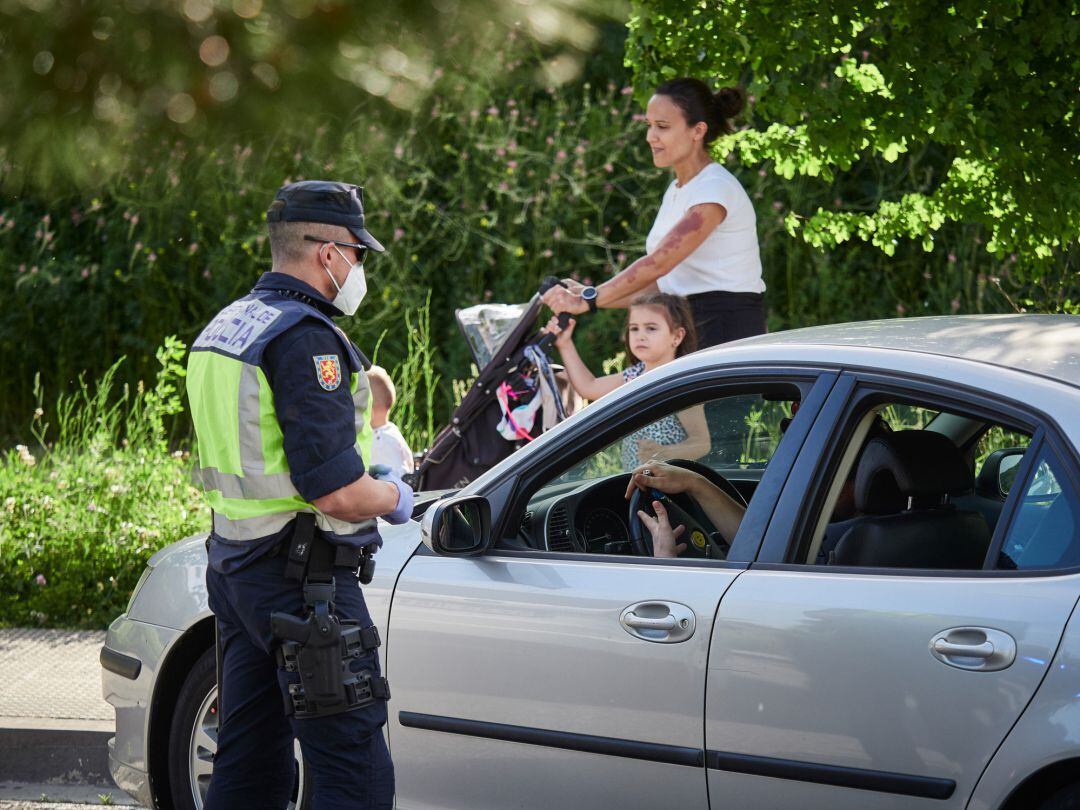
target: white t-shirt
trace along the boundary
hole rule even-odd
[[[413,454],[396,425],[391,422],[387,422],[383,425],[373,429],[372,465],[382,464],[388,466],[400,475],[411,473],[416,469]]]
[[[714,291],[761,293],[765,291],[756,228],[756,215],[751,201],[739,182],[727,169],[716,163],[710,163],[681,188],[675,180],[669,185],[646,241],[646,252],[650,254],[691,207],[705,203],[718,203],[726,209],[726,218],[694,252],[656,282],[662,292],[685,295]]]

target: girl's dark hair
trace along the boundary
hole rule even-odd
[[[673,331],[680,328],[685,330],[684,338],[676,349],[676,358],[697,350],[697,338],[690,306],[688,301],[684,296],[667,293],[657,292],[641,294],[632,299],[628,306],[627,325],[624,329],[623,337],[628,359],[633,357],[629,339],[629,309],[636,307],[652,307],[663,311],[669,326]]]
[[[681,77],[666,81],[656,89],[655,94],[669,97],[682,111],[689,126],[693,126],[703,121],[708,125],[704,142],[707,146],[720,135],[734,131],[730,120],[741,112],[745,105],[745,91],[740,87],[734,86],[724,87],[714,94],[705,82],[692,77]]]

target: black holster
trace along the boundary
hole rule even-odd
[[[287,672],[299,674],[300,682],[290,684],[285,710],[299,719],[326,716],[369,706],[377,700],[388,700],[390,696],[387,680],[368,670],[352,671],[350,663],[381,644],[375,626],[361,628],[358,622],[338,619],[335,613],[335,581],[331,570],[339,558],[336,547],[314,532],[314,515],[299,514],[290,547],[286,579],[303,578],[303,594],[307,615],[302,619],[285,612],[271,613],[271,629],[274,637],[280,641],[278,652],[279,663]],[[370,553],[352,552],[356,563],[361,559],[374,565]],[[359,564],[361,575],[365,565]]]

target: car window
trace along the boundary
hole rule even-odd
[[[1031,437],[972,415],[901,403],[880,403],[859,414],[852,434],[840,449],[839,461],[808,536],[795,552],[792,562],[821,566],[963,570],[981,570],[1016,474]],[[945,425],[963,440],[958,445],[948,433],[935,430],[936,425]]]
[[[1026,447],[1030,438],[1023,434],[997,425],[986,430],[979,438],[975,447],[975,472],[977,480],[983,472],[984,466],[988,460],[992,460],[993,454],[1009,448]],[[1007,494],[1019,469],[1020,455],[1013,455],[998,468],[1002,477],[1000,481],[1003,488],[1003,493]]]
[[[766,391],[742,392],[701,402],[684,401],[648,421],[630,426],[604,447],[561,470],[557,469],[534,487],[518,526],[520,530],[508,545],[543,551],[591,553],[617,556],[638,554],[630,540],[633,522],[626,494],[632,471],[646,467],[662,472],[666,465],[678,467],[711,482],[707,497],[749,502],[796,409],[801,394],[797,386],[772,386]],[[688,547],[683,553],[693,556],[721,556],[721,546],[730,543],[736,524],[717,527],[710,519],[709,507],[695,503],[688,493],[672,493],[670,500],[672,528],[683,525]],[[643,507],[651,514],[652,495]]]
[[[1062,485],[1068,479],[1062,474],[1060,463],[1050,449],[1044,445],[1035,459],[1031,473],[1023,488],[1015,515],[1004,540],[997,563],[998,568],[1009,570],[1025,570],[1075,567],[1080,564],[1080,520],[1080,496],[1070,487]]]
[[[792,412],[792,399],[765,398],[762,394],[744,394],[709,401],[662,417],[634,430],[578,463],[554,479],[553,484],[589,480],[628,472],[646,461],[682,458],[705,464],[716,470],[737,470],[763,469],[774,452]]]

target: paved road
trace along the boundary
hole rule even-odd
[[[49,784],[32,784],[0,781],[0,810],[78,810],[78,808],[99,808],[106,804],[114,806],[133,806],[134,802],[125,793],[114,786],[110,788],[101,786]]]

